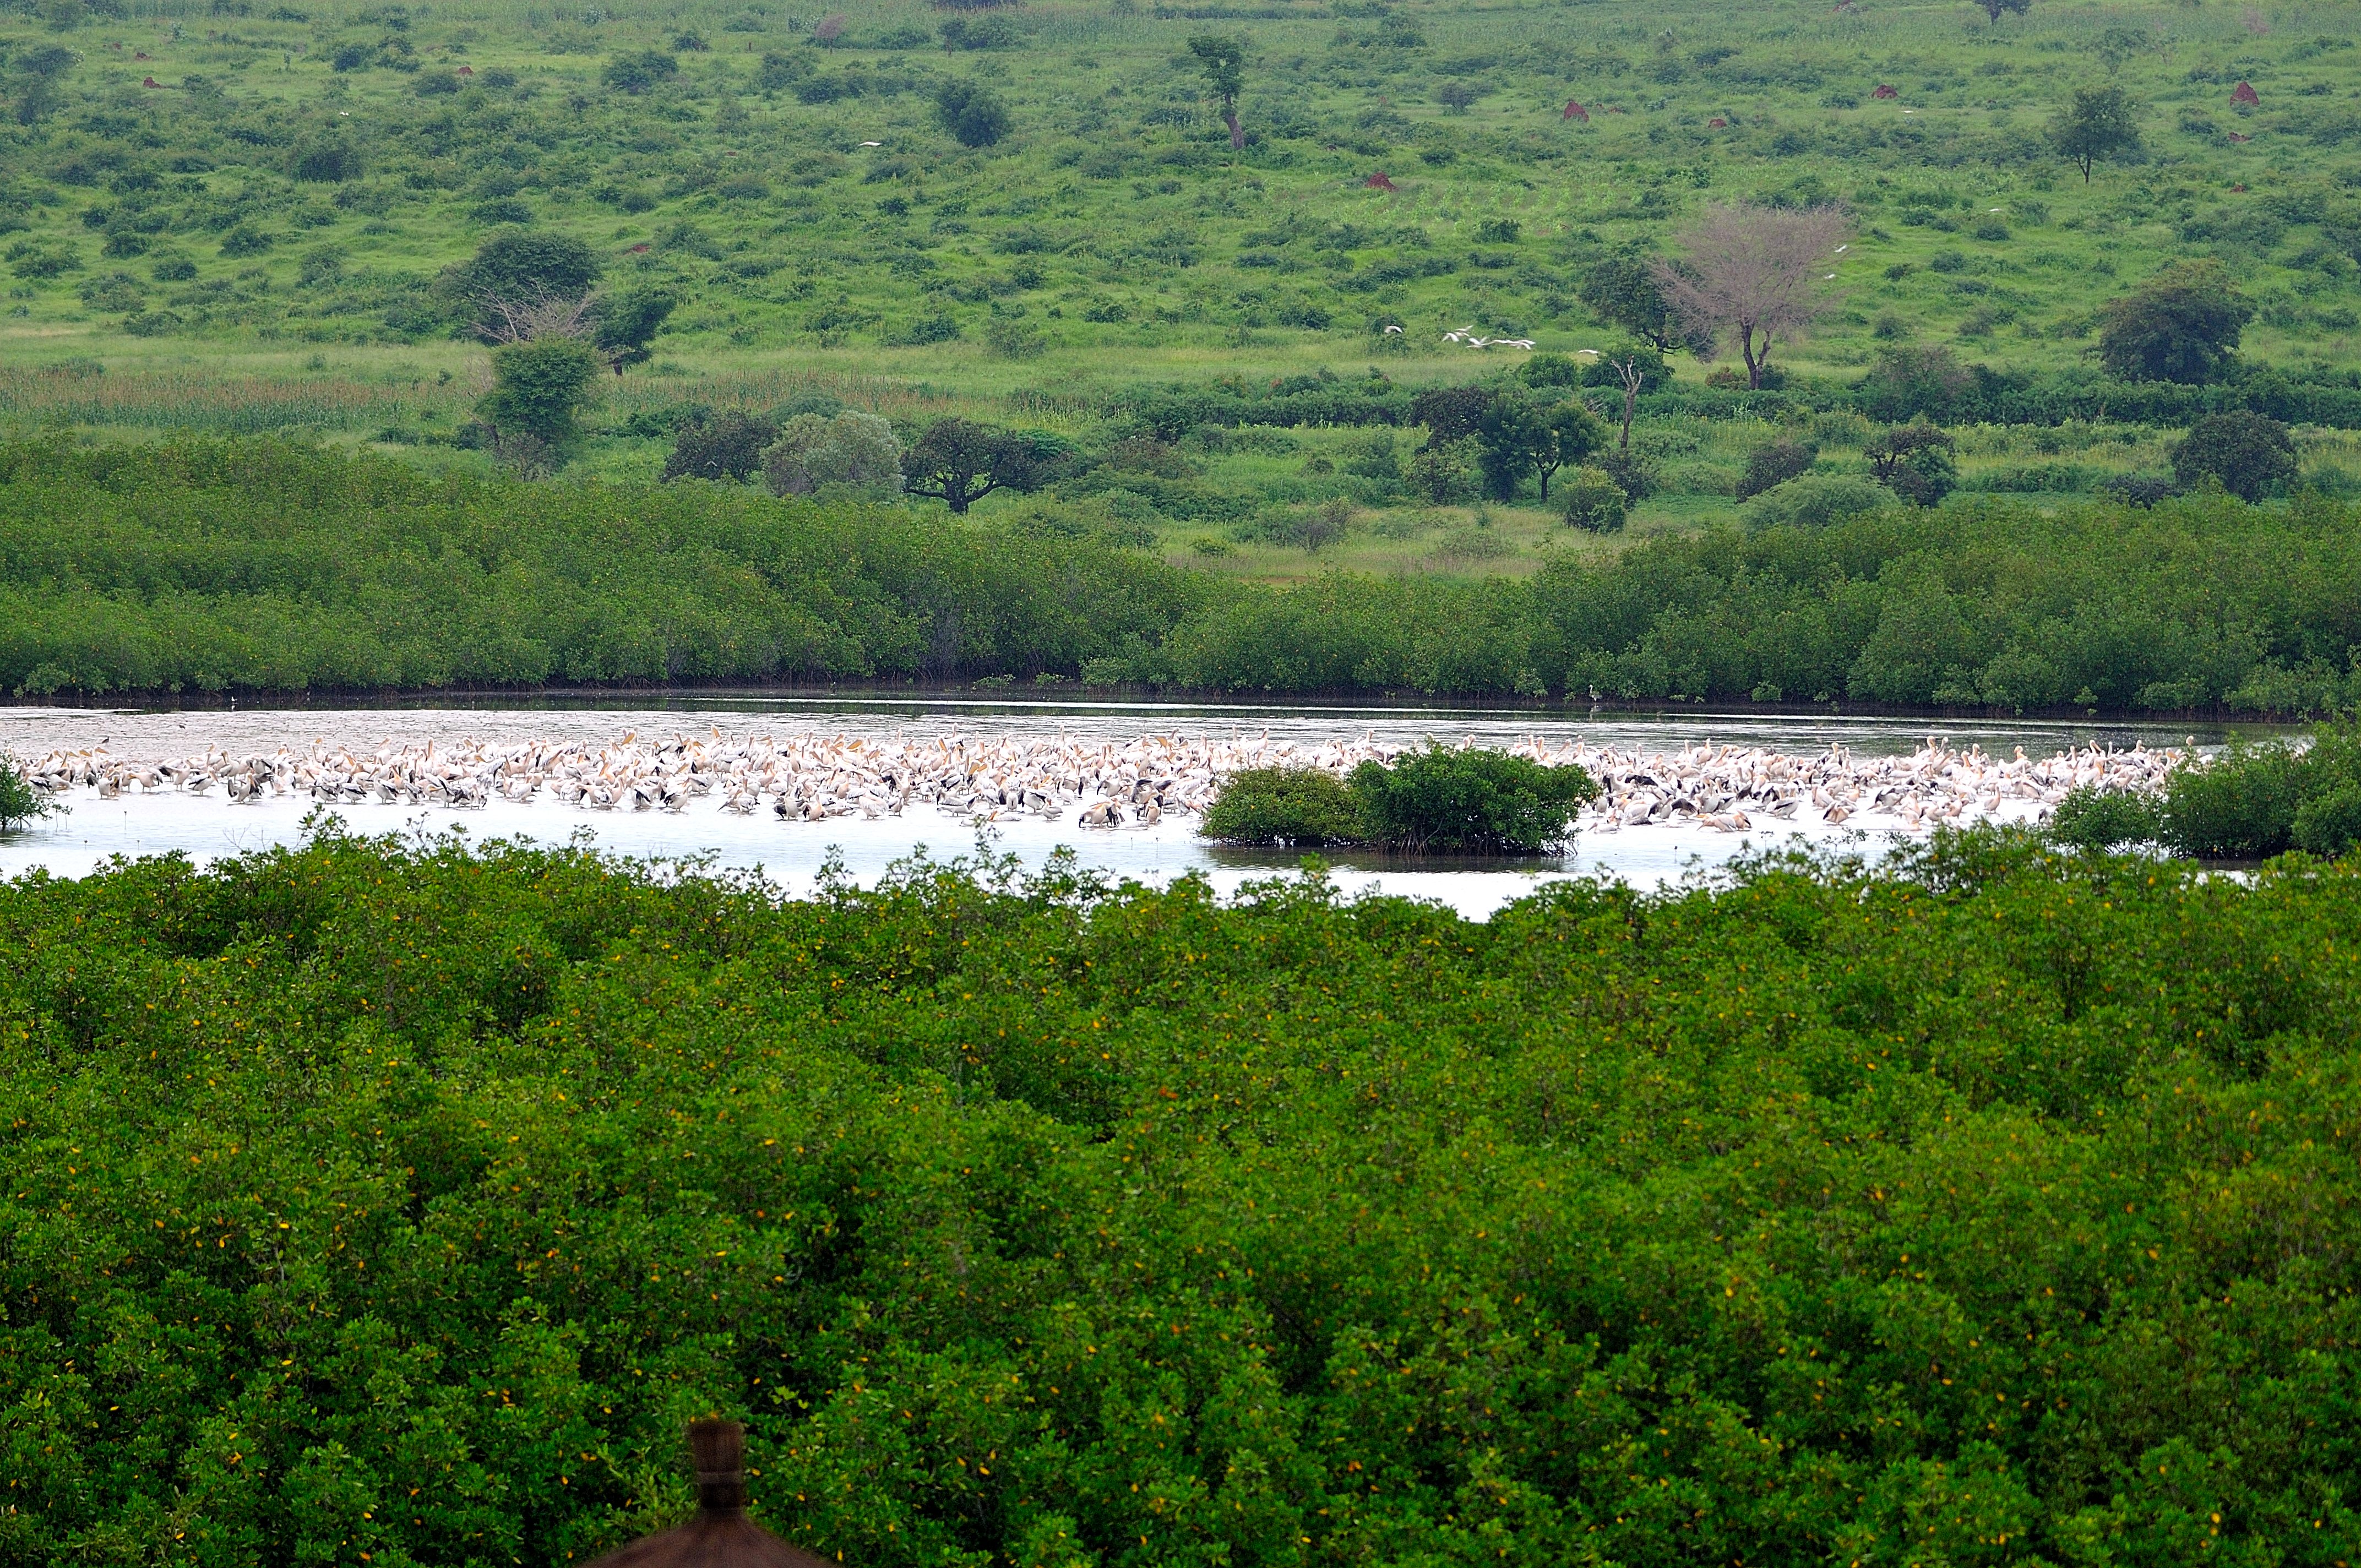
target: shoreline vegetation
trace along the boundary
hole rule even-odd
[[[1895,707],[2304,717],[2334,712],[2361,697],[2361,537],[2354,505],[2308,494],[2285,506],[2253,507],[2216,491],[2143,505],[2091,500],[2049,512],[1989,497],[1932,510],[1894,504],[1815,527],[1723,528],[1555,559],[1527,579],[1389,578],[1336,570],[1285,589],[1180,567],[1115,540],[1028,528],[1025,517],[964,520],[708,485],[551,484],[423,473],[395,461],[251,440],[91,447],[50,440],[0,446],[0,688],[33,699],[192,688],[220,694],[506,685],[918,678],[1049,690],[1137,687],[1247,696],[1310,693],[1740,703],[1863,702]]]
[[[1279,878],[1220,901],[1199,881],[1110,888],[1069,861],[1027,877],[1005,861],[910,862],[882,884],[780,903],[752,883],[566,849],[352,839],[330,823],[310,843],[197,868],[170,858],[0,886],[0,1265],[12,1310],[0,1389],[18,1417],[1,1543],[24,1563],[134,1556],[169,1537],[214,1560],[577,1561],[679,1518],[690,1497],[673,1462],[687,1414],[744,1420],[755,1515],[806,1547],[872,1563],[1771,1561],[1859,1553],[1884,1541],[1975,1563],[2000,1539],[2047,1563],[2273,1559],[2290,1541],[2324,1565],[2361,1546],[2361,1470],[2336,1424],[2289,1417],[2350,1402],[2353,1161],[2360,872],[2295,858],[2235,880],[2150,857],[2061,854],[2019,833],[1943,834],[1881,865],[1774,855],[1653,895],[1585,881],[1552,884],[1478,924],[1403,898],[1342,899],[1317,876]]]

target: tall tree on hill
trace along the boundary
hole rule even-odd
[[[1760,389],[1774,343],[1802,333],[1830,306],[1830,297],[1821,290],[1823,262],[1849,232],[1847,221],[1833,206],[1792,210],[1741,203],[1711,205],[1678,237],[1683,255],[1678,260],[1659,258],[1653,273],[1673,313],[1696,342],[1718,343],[1724,334],[1733,334],[1746,367],[1749,389]]]
[[[1199,60],[1210,92],[1219,101],[1221,116],[1228,129],[1233,150],[1244,149],[1245,138],[1236,109],[1242,84],[1242,72],[1246,39],[1234,35],[1200,35],[1189,38],[1189,49]]]
[[[2139,153],[2143,145],[2129,97],[2120,86],[2077,88],[2070,102],[2051,126],[2051,138],[2058,150],[2081,170],[2087,185],[2090,181],[2097,160],[2128,161]]]

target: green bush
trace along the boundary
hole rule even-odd
[[[0,753],[0,833],[61,812],[66,808],[48,795],[35,789],[13,759]]]
[[[2294,847],[2311,854],[2326,858],[2341,857],[2361,843],[2361,784],[2347,782],[2306,800],[2297,811],[2290,826],[2290,838]]]
[[[1783,438],[1756,447],[1749,453],[1746,467],[1738,483],[1736,496],[1742,502],[1809,472],[1818,455],[1815,444],[1788,438]]]
[[[1240,845],[1311,847],[1360,843],[1370,836],[1355,795],[1332,773],[1318,768],[1277,767],[1243,770],[1231,776],[1204,815],[1198,832],[1215,841]]]
[[[2302,803],[2303,767],[2296,749],[2285,744],[2235,746],[2205,765],[2177,770],[2167,787],[2162,809],[2166,843],[2181,853],[2198,857],[2249,859],[2277,855],[2292,847],[2293,820]]]
[[[1566,525],[1590,532],[1608,532],[1620,530],[1626,520],[1631,500],[1623,488],[1600,468],[1585,466],[1575,469],[1561,484],[1559,504]]]
[[[1525,854],[1556,851],[1568,840],[1574,811],[1598,793],[1598,784],[1578,765],[1545,766],[1499,751],[1433,747],[1400,755],[1392,764],[1363,762],[1351,775],[1350,787],[1373,839],[1390,848],[1440,851]]]
[[[2298,455],[2288,428],[2279,421],[2241,410],[2209,415],[2194,422],[2185,438],[2167,450],[2178,482],[2189,488],[2210,477],[2219,482],[2226,491],[2251,504],[2294,481],[2298,471]]]
[[[2048,828],[2050,837],[2071,847],[2094,851],[2112,850],[2121,845],[2162,842],[2164,831],[2157,798],[2146,793],[2082,786],[2071,790],[2056,808]]]
[[[1825,528],[1892,505],[1892,492],[1867,479],[1852,476],[1807,474],[1783,482],[1752,499],[1741,512],[1747,528],[1755,530],[1783,527]]]

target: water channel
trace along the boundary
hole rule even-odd
[[[1513,744],[1533,738],[1675,753],[1686,745],[1757,747],[1806,756],[1840,743],[1853,756],[1906,755],[1936,735],[1955,748],[2040,758],[2075,747],[2219,745],[2227,736],[2219,727],[2063,720],[1939,720],[1839,716],[1122,701],[1048,701],[1016,695],[779,696],[731,692],[645,699],[452,700],[369,706],[160,709],[0,707],[0,748],[18,757],[101,745],[117,758],[192,755],[214,746],[236,755],[324,743],[359,751],[430,740],[613,742],[624,737],[839,735],[873,740],[1067,736],[1093,742],[1159,735],[1269,737],[1307,747],[1370,736],[1389,744]],[[831,856],[865,885],[921,847],[939,860],[974,850],[980,831],[970,817],[914,806],[904,816],[782,823],[766,810],[738,817],[700,798],[682,812],[585,812],[544,796],[523,804],[497,799],[474,809],[369,803],[338,808],[348,828],[367,833],[465,832],[473,841],[516,837],[559,843],[580,833],[604,850],[641,858],[708,857],[719,866],[759,869],[790,894],[808,891]],[[1337,887],[1438,900],[1477,918],[1554,876],[1604,875],[1650,888],[1710,872],[1740,853],[1799,839],[1881,852],[1899,829],[1838,827],[1809,819],[1730,833],[1691,824],[1585,829],[1564,858],[1491,862],[1338,852],[1328,856]],[[83,875],[113,857],[184,852],[200,862],[302,839],[312,800],[292,795],[233,805],[217,793],[97,795],[82,788],[69,793],[70,814],[0,837],[0,874]],[[1300,853],[1219,849],[1195,838],[1195,817],[1169,817],[1149,828],[1082,829],[1069,813],[1058,821],[1021,816],[989,825],[992,850],[1038,867],[1061,844],[1112,876],[1158,883],[1194,872],[1227,894],[1249,881],[1293,872]]]

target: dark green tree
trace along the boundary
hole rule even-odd
[[[2237,290],[2227,269],[2216,259],[2177,262],[2126,293],[2103,305],[2099,345],[2103,364],[2111,372],[2128,379],[2201,383],[2214,378],[2234,362],[2244,325],[2255,315],[2255,306]]]
[[[1813,444],[1786,437],[1752,448],[1737,488],[1736,498],[1742,501],[1809,471],[1817,457],[1817,448]]]
[[[620,376],[629,365],[644,363],[653,356],[649,345],[676,306],[673,296],[660,290],[641,289],[594,301],[590,317],[593,342],[608,360],[616,375]]]
[[[1535,471],[1543,455],[1554,451],[1554,438],[1544,409],[1527,398],[1512,393],[1502,393],[1492,397],[1477,424],[1475,441],[1486,493],[1493,499],[1505,502],[1513,499],[1526,474]]]
[[[678,61],[673,55],[658,50],[650,49],[616,56],[609,60],[601,73],[601,81],[608,87],[633,95],[641,94],[679,76]]]
[[[904,454],[903,471],[907,493],[944,499],[953,514],[964,514],[975,501],[1000,488],[1027,492],[1054,478],[1058,465],[1043,456],[1035,442],[1027,436],[954,418],[938,421]]]
[[[1497,395],[1491,389],[1480,386],[1431,388],[1413,398],[1410,413],[1411,422],[1427,427],[1430,433],[1428,445],[1445,445],[1475,436]]]
[[[489,238],[472,258],[447,269],[436,282],[436,291],[466,327],[489,335],[502,318],[500,307],[528,308],[549,301],[577,299],[592,289],[602,270],[598,258],[588,244],[569,235],[530,230],[511,230]]]
[[[1598,783],[1578,765],[1548,766],[1499,751],[1430,748],[1400,755],[1392,764],[1363,762],[1349,777],[1350,788],[1373,839],[1394,848],[1455,852],[1532,854],[1561,849],[1571,835],[1573,817],[1580,805],[1598,794]]]
[[[1923,418],[1938,422],[1950,418],[1976,379],[1973,373],[1959,364],[1950,347],[1939,345],[1926,347],[1890,347],[1882,352],[1878,362],[1855,389],[1856,405],[1870,418],[1885,422],[1901,422]]]
[[[706,420],[684,422],[676,431],[674,447],[660,476],[664,483],[686,477],[719,482],[747,482],[762,466],[763,451],[779,437],[779,425],[774,421],[734,410]]]
[[[2298,470],[2297,454],[2287,425],[2252,411],[2235,410],[2202,417],[2167,454],[2181,486],[2193,487],[2210,477],[2219,482],[2224,490],[2251,504],[2294,480]]]
[[[9,831],[27,823],[61,813],[65,808],[49,795],[35,788],[11,758],[0,753],[0,832]]]
[[[1551,479],[1559,470],[1587,462],[1606,444],[1606,425],[1590,409],[1579,401],[1569,400],[1547,408],[1543,416],[1547,439],[1534,453],[1533,465],[1539,482],[1541,500],[1548,502]]]
[[[1890,429],[1864,449],[1875,478],[1903,499],[1923,508],[1936,505],[1957,486],[1957,468],[1952,454],[1956,442],[1949,433],[1923,422]]]
[[[1236,110],[1242,84],[1246,38],[1230,35],[1198,35],[1188,39],[1188,47],[1199,62],[1210,93],[1219,102],[1221,116],[1228,130],[1233,151],[1244,148],[1245,139]]]
[[[592,386],[602,366],[590,344],[571,336],[552,336],[504,345],[493,351],[494,387],[478,402],[478,415],[503,435],[522,433],[559,448],[576,433],[578,415],[592,401]]]
[[[1202,819],[1199,835],[1213,841],[1238,845],[1315,847],[1362,842],[1370,836],[1357,803],[1345,784],[1332,773],[1317,767],[1273,767],[1241,770],[1229,777]]]
[[[1581,299],[1597,315],[1640,338],[1661,356],[1681,345],[1679,333],[1653,269],[1645,260],[1634,258],[1610,258],[1596,263],[1585,276],[1578,291]]]
[[[994,146],[1006,135],[1010,123],[1006,109],[990,91],[978,83],[965,81],[948,81],[938,90],[933,106],[937,123],[964,147],[978,148]]]
[[[2059,115],[2050,130],[2055,148],[2080,170],[2088,184],[2097,160],[2127,161],[2138,156],[2143,145],[2130,98],[2120,86],[2077,88],[2070,104]]]

